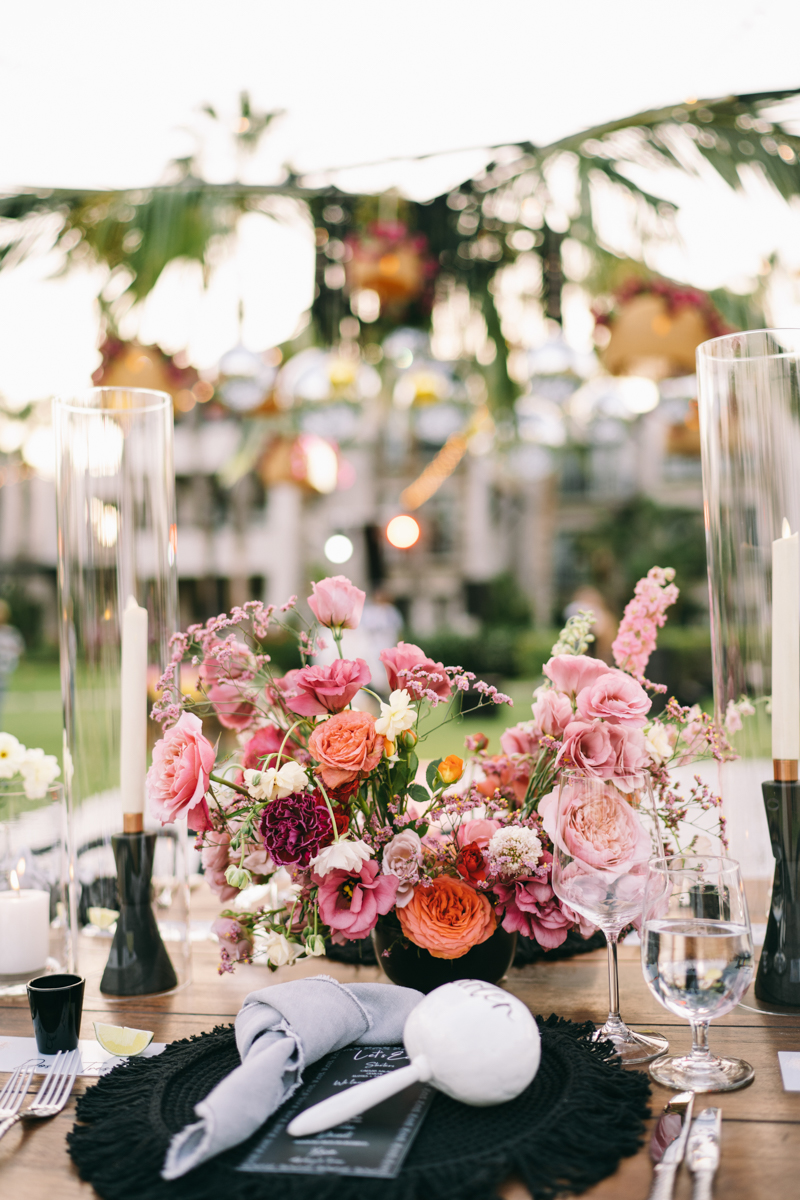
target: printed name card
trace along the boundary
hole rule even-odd
[[[800,1091],[800,1051],[778,1051],[778,1058],[781,1071],[784,1090],[789,1091]]]
[[[353,1085],[408,1065],[409,1060],[402,1046],[350,1046],[324,1057],[307,1071],[304,1085],[264,1126],[262,1139],[238,1169],[249,1172],[316,1174],[333,1174],[390,1178],[396,1176],[433,1098],[434,1090],[429,1084],[416,1083],[359,1116],[334,1128],[308,1137],[291,1138],[285,1128],[299,1112]]]

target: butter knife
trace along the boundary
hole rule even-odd
[[[692,1200],[711,1200],[713,1180],[719,1163],[721,1126],[721,1110],[717,1108],[706,1108],[694,1119],[689,1136],[686,1153],[687,1163],[693,1175]]]
[[[672,1097],[658,1121],[651,1139],[650,1152],[654,1164],[654,1178],[648,1200],[671,1200],[677,1171],[683,1159],[691,1122],[694,1098],[694,1092],[685,1092]]]

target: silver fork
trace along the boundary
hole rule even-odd
[[[35,1069],[35,1062],[29,1062],[22,1065],[16,1069],[0,1092],[0,1137],[18,1120],[18,1112],[25,1097]]]
[[[0,1118],[0,1137],[17,1122],[23,1118],[46,1118],[56,1115],[65,1105],[71,1092],[80,1064],[80,1050],[67,1052],[59,1052],[53,1062],[36,1096],[24,1112],[20,1112],[21,1096],[13,1112],[9,1113],[7,1121]]]

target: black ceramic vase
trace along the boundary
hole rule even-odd
[[[517,939],[517,933],[509,933],[499,926],[488,940],[474,947],[458,959],[444,959],[435,957],[428,951],[410,942],[403,935],[400,923],[393,914],[380,918],[371,936],[378,962],[390,980],[398,985],[414,988],[426,994],[446,983],[462,979],[476,979],[496,984],[506,973],[513,962]]]
[[[156,839],[155,833],[122,833],[111,838],[117,869],[117,884],[120,910],[112,946],[100,986],[101,992],[112,995],[144,995],[167,991],[177,986],[177,976],[158,929],[151,902],[151,880]]]
[[[768,1003],[800,1008],[800,782],[767,781],[762,786],[772,848],[776,863],[766,934],[756,977],[755,992],[757,998]]]

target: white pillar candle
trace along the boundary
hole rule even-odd
[[[0,892],[0,975],[16,975],[35,972],[44,967],[49,953],[50,897],[46,891],[30,889],[19,889],[16,873],[11,871],[12,889]]]
[[[772,756],[774,760],[800,760],[800,544],[797,532],[792,535],[788,521],[783,519],[782,537],[772,543],[772,693],[771,706],[772,728]]]
[[[122,812],[128,814],[143,813],[144,807],[147,748],[147,651],[148,617],[147,610],[137,604],[135,598],[130,596],[124,609],[122,623],[121,706],[120,770],[121,778]]]

